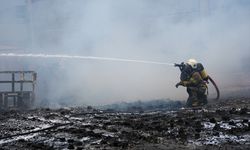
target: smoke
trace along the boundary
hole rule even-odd
[[[3,53],[10,52],[5,49],[10,49],[16,53],[25,53],[57,55],[89,56],[128,59],[172,63],[185,61],[190,58],[194,58],[203,63],[207,71],[217,83],[223,94],[241,88],[249,87],[250,83],[247,78],[249,74],[248,63],[250,45],[249,41],[250,37],[250,3],[246,0],[188,0],[160,0],[156,1],[150,0],[102,0],[76,0],[72,1],[64,0],[33,0],[29,1],[15,0],[8,2],[2,0],[0,8],[0,18],[6,18],[0,22],[0,45]],[[179,70],[173,67],[161,65],[91,60],[68,59],[60,58],[55,59],[33,58],[8,58],[1,57],[1,70],[34,70],[38,72],[37,96],[38,101],[59,104],[103,104],[121,101],[145,100],[165,98],[178,99],[186,99],[187,95],[184,88],[175,89],[175,85],[179,80]],[[214,92],[210,86],[212,98]],[[14,16],[21,12],[22,16]]]

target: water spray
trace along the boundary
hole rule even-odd
[[[159,62],[153,61],[141,60],[129,59],[119,58],[101,57],[89,56],[71,55],[60,55],[54,54],[56,55],[48,54],[34,54],[28,53],[28,54],[10,53],[0,53],[0,57],[25,57],[42,58],[53,58],[70,59],[83,59],[92,60],[109,61],[113,61],[126,62],[139,63],[152,64],[161,65],[174,66],[174,63]]]

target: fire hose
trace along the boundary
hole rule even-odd
[[[220,98],[220,92],[218,87],[214,80],[209,76],[208,77],[209,81],[212,83],[217,93],[216,101],[217,100]]]

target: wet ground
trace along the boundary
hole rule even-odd
[[[168,111],[146,112],[135,113],[107,112],[94,109],[90,107],[86,108],[65,108],[53,110],[51,109],[38,109],[27,111],[16,111],[16,110],[0,112],[0,149],[78,149],[130,149],[152,150],[177,149],[250,149],[250,99],[246,98],[241,98],[233,99],[233,98],[210,103],[208,106],[202,108],[188,109],[181,109],[177,111]]]

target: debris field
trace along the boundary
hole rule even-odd
[[[231,98],[209,103],[206,107],[189,109],[183,108],[176,111],[155,111],[133,112],[115,112],[100,110],[90,107],[81,107],[54,109],[44,108],[22,111],[18,110],[0,111],[0,149],[74,149],[78,150],[85,149],[140,149],[148,150],[173,149],[250,149],[250,99],[246,98],[239,98],[235,99]]]

